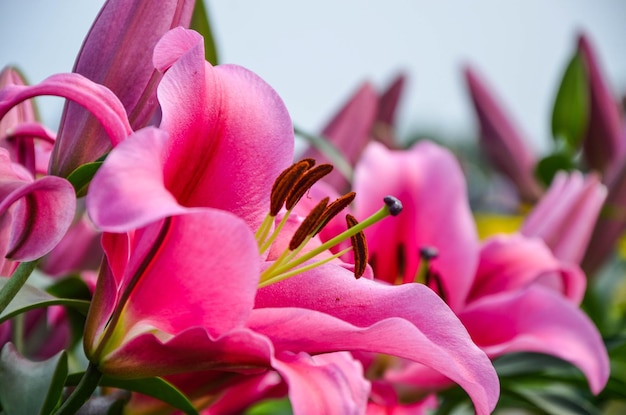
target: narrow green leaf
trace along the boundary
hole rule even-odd
[[[580,145],[588,124],[590,105],[589,88],[587,80],[586,71],[582,58],[577,52],[570,61],[566,69],[556,96],[552,116],[552,132],[554,139],[558,141],[563,140],[567,147],[572,150],[577,150]]]
[[[292,415],[293,413],[291,404],[288,399],[273,399],[262,401],[254,405],[245,412],[245,415]]]
[[[557,172],[562,170],[566,171],[570,171],[575,168],[575,164],[571,157],[562,153],[555,153],[540,160],[536,167],[535,173],[537,177],[545,186],[549,186]]]
[[[0,323],[1,323],[14,316],[32,309],[51,306],[52,305],[62,305],[71,307],[83,313],[87,313],[90,303],[89,301],[55,297],[44,291],[28,284],[25,284],[4,311],[0,315]],[[0,289],[6,284],[9,279],[8,277],[0,277]]]
[[[66,377],[68,372],[67,357],[65,350],[45,361],[33,362],[19,355],[12,343],[7,343],[0,354],[0,402],[4,413],[8,415],[31,415],[35,414],[48,415],[57,406],[61,398]]]
[[[133,391],[156,398],[180,410],[189,415],[199,415],[194,406],[184,394],[171,384],[160,378],[130,379],[120,379],[109,377],[105,375],[100,382],[100,386],[114,387]]]
[[[97,161],[95,162],[87,163],[80,166],[73,171],[67,178],[67,179],[73,186],[78,197],[85,196],[87,192],[89,184],[96,173],[102,164],[102,161]]]
[[[190,28],[200,33],[204,37],[205,59],[213,65],[217,65],[219,62],[217,49],[212,32],[208,14],[203,0],[197,0],[194,9],[190,26]]]

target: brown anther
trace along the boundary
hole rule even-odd
[[[291,239],[289,245],[289,249],[293,251],[301,245],[307,237],[313,235],[320,221],[320,220],[326,209],[328,204],[329,199],[328,197],[321,200],[311,211],[308,216],[305,217],[303,221],[297,229]]]
[[[293,208],[307,191],[318,181],[328,174],[333,170],[333,166],[329,164],[321,164],[310,169],[301,176],[293,186],[285,201],[285,205],[287,209]]]
[[[366,269],[368,260],[368,248],[364,232],[362,231],[350,237],[354,255],[354,274],[357,279],[363,275]],[[358,224],[358,222],[354,216],[347,214],[346,217],[346,221],[348,228],[352,228]]]
[[[320,232],[329,222],[349,205],[354,199],[357,193],[353,192],[350,192],[338,198],[330,204],[327,207],[323,217],[323,221],[319,225],[316,234]]]
[[[285,202],[289,193],[303,174],[315,164],[315,159],[308,158],[293,164],[282,172],[281,173],[274,182],[271,190],[270,203],[270,216],[276,216]]]

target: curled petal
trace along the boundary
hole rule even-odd
[[[87,208],[92,221],[102,230],[108,232],[125,232],[142,227],[166,217],[183,213],[187,210],[179,205],[175,198],[164,185],[163,168],[165,162],[168,134],[161,130],[151,127],[139,131],[123,142],[109,155],[93,179],[87,197]]]
[[[362,365],[347,352],[341,352],[319,355],[311,357],[305,353],[299,353],[281,352],[273,359],[272,366],[278,371],[288,384],[289,390],[289,396],[295,415],[313,415],[322,414],[335,415],[362,414],[366,406],[370,388],[369,382],[364,379]]]
[[[22,86],[14,85],[5,87],[0,93],[0,118],[4,117],[11,108],[24,101],[35,96],[48,95],[63,97],[79,104],[84,107],[95,116],[102,125],[114,146],[130,134],[132,130],[128,122],[126,112],[119,100],[110,90],[78,74],[57,74],[49,77],[40,83],[32,86]]]
[[[39,258],[49,252],[61,239],[69,227],[73,219],[75,210],[75,196],[73,186],[63,178],[48,176],[33,181],[26,172],[13,171],[6,150],[2,149],[0,153],[0,216],[5,216],[11,209],[11,232],[6,251],[1,254],[15,261],[29,261]]]
[[[494,357],[511,352],[526,351],[546,353],[568,361],[579,368],[586,376],[592,392],[598,394],[607,382],[610,371],[607,352],[599,333],[589,318],[578,308],[559,294],[535,285],[525,290],[485,297],[469,305],[459,317],[470,333],[473,339],[489,356]]]

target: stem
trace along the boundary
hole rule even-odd
[[[76,413],[91,396],[93,392],[96,388],[103,374],[98,370],[96,366],[90,363],[79,383],[68,398],[54,414],[55,415],[72,415]]]
[[[28,278],[36,267],[38,260],[27,262],[22,262],[7,281],[0,291],[0,313],[2,313],[14,298],[26,282]]]

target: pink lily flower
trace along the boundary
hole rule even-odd
[[[128,114],[128,121],[134,130],[147,125],[157,108],[156,87],[161,75],[153,66],[151,60],[153,47],[165,32],[180,25],[188,27],[195,2],[191,0],[168,0],[159,2],[158,6],[145,2],[133,0],[108,0],[102,8],[85,40],[76,60],[73,72],[80,74],[97,83],[105,86],[119,98]],[[59,129],[58,140],[53,152],[50,168],[52,174],[65,177],[81,164],[94,161],[111,149],[111,142],[100,124],[88,110],[74,103],[69,103],[65,107]]]
[[[573,363],[586,375],[592,392],[598,393],[607,381],[609,373],[607,352],[595,326],[578,307],[585,290],[585,276],[575,264],[558,261],[541,239],[521,236],[497,237],[480,244],[474,226],[461,169],[453,155],[443,148],[428,142],[420,142],[407,151],[392,151],[377,143],[370,143],[356,169],[354,189],[361,197],[355,207],[356,217],[368,216],[382,192],[392,192],[402,198],[405,210],[395,221],[384,225],[375,224],[365,231],[369,241],[370,257],[375,276],[391,283],[424,282],[441,295],[465,325],[474,341],[492,358],[513,351],[532,351],[550,354]],[[416,390],[422,390],[447,384],[448,379],[429,375],[430,371],[417,364],[404,363],[398,368],[389,368],[378,381]],[[568,256],[578,255],[578,249],[571,250],[564,245],[562,252]],[[582,233],[589,231],[574,227]],[[534,227],[535,219],[528,227]]]
[[[85,331],[85,354],[101,370],[114,376],[139,377],[218,369],[252,374],[271,369],[276,370],[289,386],[289,395],[297,414],[313,413],[322,405],[332,413],[354,413],[365,404],[360,395],[336,371],[318,367],[324,353],[357,350],[391,354],[432,367],[465,388],[474,401],[478,414],[490,413],[498,397],[498,383],[492,366],[445,304],[424,285],[387,286],[365,278],[357,279],[345,267],[331,262],[304,268],[266,253],[262,227],[273,222],[274,183],[293,158],[293,127],[283,103],[271,88],[251,72],[234,65],[213,66],[204,61],[203,40],[197,33],[179,28],[168,32],[155,48],[154,65],[165,72],[157,92],[163,115],[160,127],[142,129],[113,149],[92,182],[86,203],[93,222],[104,231],[103,244],[107,260],[102,269]],[[324,394],[304,393],[311,381],[303,374],[313,372],[316,383],[326,385]],[[304,255],[310,254],[306,240],[298,245]],[[287,181],[289,189],[297,189],[300,183]]]
[[[518,190],[521,198],[526,201],[533,202],[540,197],[542,190],[534,175],[534,171],[537,160],[534,154],[528,147],[524,138],[487,86],[480,78],[474,69],[466,67],[464,72],[469,90],[479,121],[481,133],[479,142],[483,151],[494,166],[511,180]]]

